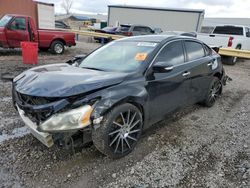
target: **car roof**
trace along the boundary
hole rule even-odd
[[[118,40],[119,41],[133,41],[137,42],[135,41],[146,42],[155,42],[159,43],[165,40],[168,41],[166,40],[179,39],[189,39],[198,40],[192,37],[181,36],[173,35],[164,35],[158,34],[160,35],[145,35],[130,37],[123,38]]]

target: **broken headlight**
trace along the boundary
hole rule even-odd
[[[81,107],[80,107],[69,111],[57,114],[54,115],[39,126],[40,130],[44,132],[48,132],[67,131],[81,129],[89,125],[90,125],[90,117],[93,110],[93,109],[90,105],[86,105]]]

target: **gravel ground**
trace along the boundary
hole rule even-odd
[[[75,155],[71,152],[55,146],[49,149],[44,146],[31,135],[20,119],[12,106],[11,97],[11,82],[1,79],[0,84],[0,187],[233,187],[250,187],[250,60],[243,60],[235,66],[225,66],[226,72],[233,80],[224,89],[223,95],[219,98],[215,106],[211,108],[205,108],[198,105],[189,106],[176,113],[171,114],[166,120],[157,124],[144,133],[136,148],[130,155],[118,160],[112,160],[99,153],[93,145],[83,148],[79,148]],[[1,77],[12,76],[17,74],[30,66],[21,65],[21,59],[19,50],[0,50],[0,71]],[[65,55],[56,56],[45,53],[39,54],[39,64],[56,63],[62,62],[76,54],[88,53],[99,46],[98,44],[80,42],[77,47],[67,49]]]

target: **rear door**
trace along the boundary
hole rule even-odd
[[[197,41],[187,40],[184,42],[185,46],[186,56],[186,60],[189,68],[188,73],[190,74],[189,78],[191,81],[190,87],[188,91],[188,94],[189,98],[187,101],[188,104],[191,104],[199,102],[204,99],[205,94],[208,90],[209,85],[212,80],[213,76],[213,72],[212,68],[216,63],[217,59],[213,59],[210,55],[212,53],[210,48],[199,42]]]
[[[189,75],[186,75],[186,70],[187,68],[185,62],[184,64],[185,59],[182,40],[178,41],[175,41],[168,44],[161,50],[159,54],[156,58],[153,64],[160,62],[166,62],[166,64],[170,64],[174,66],[173,70],[169,72],[161,73],[153,73],[153,75],[148,78],[148,83],[146,87],[149,95],[149,103],[148,103],[150,111],[150,115],[149,119],[150,123],[154,123],[160,120],[164,119],[165,115],[183,105],[187,99],[187,91],[190,85],[189,80]]]
[[[27,25],[27,18],[23,17],[15,17],[8,25],[6,31],[6,35],[9,46],[10,47],[20,47],[20,42],[23,41],[30,41],[30,38]]]

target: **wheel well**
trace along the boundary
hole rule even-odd
[[[102,114],[104,115],[109,112],[114,108],[117,106],[121,105],[122,104],[128,103],[133,105],[141,112],[143,120],[144,122],[144,115],[145,117],[144,110],[144,109],[142,105],[141,104],[131,100],[122,100],[118,102],[113,105]]]
[[[218,72],[214,74],[214,77],[216,77],[220,79],[221,81],[222,75],[222,74]]]
[[[241,49],[242,45],[241,44],[237,44],[236,49]]]
[[[138,108],[142,115],[143,121],[144,119],[144,110],[142,105],[133,101],[129,101],[127,102],[133,105]]]
[[[50,45],[51,46],[53,42],[58,41],[62,42],[65,46],[66,44],[65,40],[64,40],[60,38],[57,38],[53,40]]]

